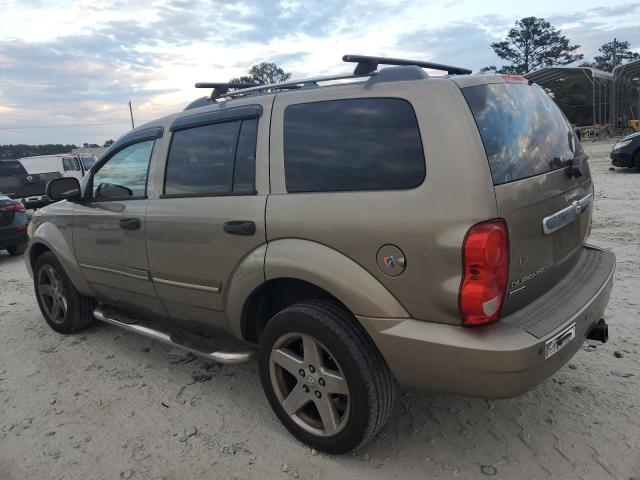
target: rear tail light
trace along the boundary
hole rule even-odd
[[[470,228],[465,237],[462,250],[463,274],[459,292],[459,308],[464,326],[478,326],[498,320],[504,300],[507,286],[509,267],[509,247],[508,232],[506,223],[502,218],[477,224]]]
[[[0,207],[0,211],[9,212],[25,212],[26,210],[25,206],[24,204],[20,202],[21,203],[14,203]]]

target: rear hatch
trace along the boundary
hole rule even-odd
[[[591,178],[585,155],[574,132],[558,107],[544,90],[520,77],[508,77],[509,81],[463,87],[462,91],[475,119],[486,153],[493,180],[499,217],[506,219],[509,234],[510,252],[509,282],[501,316],[507,315],[531,302],[557,284],[578,261],[590,229],[593,193]]]

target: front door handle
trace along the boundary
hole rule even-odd
[[[223,227],[225,232],[230,234],[239,235],[250,236],[255,234],[256,230],[256,224],[252,221],[226,221]]]
[[[136,218],[123,218],[119,220],[119,224],[120,228],[127,230],[135,230],[140,229],[141,225],[140,219]]]

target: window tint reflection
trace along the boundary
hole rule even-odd
[[[523,84],[490,84],[464,88],[463,93],[472,111],[482,139],[490,166],[494,184],[501,184],[541,174],[564,167],[569,160],[582,153],[581,147],[575,139],[575,135],[568,123],[555,103],[540,87]]]
[[[413,107],[405,100],[384,98],[380,99],[351,99],[309,103],[287,106],[284,116],[284,152],[286,187],[291,192],[348,191],[412,188],[422,183],[425,175],[425,164],[421,140]]]
[[[198,127],[174,132],[172,140],[168,159],[165,186],[165,194],[171,195],[216,194],[231,192],[233,177],[234,155],[240,122],[236,121]]]

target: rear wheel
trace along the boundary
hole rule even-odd
[[[51,252],[45,252],[37,259],[34,269],[34,286],[39,307],[48,324],[56,331],[60,333],[74,333],[88,327],[93,321],[94,300],[89,297],[84,296],[77,291],[58,260]]]
[[[26,244],[24,243],[21,244],[13,245],[6,248],[7,251],[10,255],[15,256],[21,255],[25,252]]]
[[[380,353],[352,315],[336,304],[322,300],[300,302],[278,313],[267,325],[260,342],[259,365],[261,380],[267,397],[275,413],[289,431],[301,441],[321,451],[337,454],[346,453],[364,444],[382,428],[392,409],[395,392],[395,383]]]

